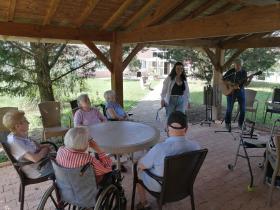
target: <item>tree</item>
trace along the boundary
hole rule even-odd
[[[166,59],[171,63],[173,64],[179,61],[184,63],[187,64],[187,75],[190,76],[204,80],[206,80],[208,84],[209,84],[212,78],[213,72],[213,67],[209,58],[202,51],[195,49],[187,48],[183,49],[173,48],[166,48],[161,50],[167,52],[162,55],[159,55],[159,57]]]
[[[52,44],[20,42],[8,42],[0,41],[0,66],[1,70],[0,77],[0,94],[7,94],[34,97],[39,96],[41,101],[51,101],[55,100],[54,86],[58,89],[60,96],[62,90],[65,93],[73,91],[74,84],[79,79],[74,72],[78,70],[89,71],[93,71],[98,63],[87,48],[76,45],[56,44]]]

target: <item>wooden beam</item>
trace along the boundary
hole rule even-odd
[[[203,38],[227,36],[233,36],[241,34],[251,33],[268,32],[275,31],[280,29],[280,6],[274,6],[256,7],[243,9],[239,11],[223,14],[195,19],[180,21],[169,24],[164,24],[131,31],[129,32],[119,32],[117,35],[119,41],[126,43],[161,41]]]
[[[226,62],[222,67],[221,71],[222,70],[223,73],[227,68],[229,68],[235,59],[239,57],[240,54],[246,50],[247,49],[237,49],[234,53]]]
[[[160,4],[159,4],[154,12],[147,16],[141,21],[139,25],[135,26],[138,28],[142,28],[156,24],[160,21],[172,11],[180,4],[185,0],[162,0]],[[167,4],[168,6],[168,7],[166,6]]]
[[[10,1],[9,5],[8,18],[7,17],[8,21],[13,21],[14,17],[16,4],[16,0],[10,0],[9,3]]]
[[[145,44],[137,44],[135,47],[126,58],[123,62],[122,65],[122,70],[124,71],[125,69],[133,58],[139,51],[143,49],[144,45]]]
[[[208,48],[203,48],[203,49],[209,58],[213,66],[216,68],[217,62],[215,53]]]
[[[111,85],[112,89],[116,92],[117,100],[120,105],[123,106],[123,80],[122,61],[122,44],[116,41],[116,40],[110,44],[110,50],[112,63],[111,80]]]
[[[173,46],[180,47],[205,47],[210,48],[217,47],[218,41],[214,40],[198,39],[190,39],[186,40],[181,40],[169,41],[163,42],[165,41],[159,42],[149,42],[145,44],[149,44],[152,46],[160,46],[160,45],[169,47]]]
[[[134,1],[135,0],[126,0],[113,15],[105,22],[101,28],[101,30],[105,30],[111,26],[126,10]]]
[[[217,3],[217,0],[211,0],[207,1],[201,5],[196,9],[189,14],[183,18],[181,19],[195,18],[200,15],[216,3]]]
[[[268,38],[256,38],[244,40],[241,40],[234,43],[230,43],[221,45],[222,48],[225,49],[229,49],[242,48],[240,49],[247,48],[263,48],[276,47],[280,47],[280,37],[270,37]]]
[[[60,2],[60,0],[51,0],[51,1],[47,10],[46,16],[45,16],[43,21],[43,25],[47,25],[51,23],[50,22],[54,15],[57,9]]]
[[[96,7],[99,1],[100,0],[88,0],[88,5],[85,7],[83,12],[80,17],[79,17],[75,23],[76,27],[78,28],[82,26],[87,19],[91,14],[92,12]]]
[[[97,31],[93,29],[78,29],[65,27],[55,26],[51,26],[49,25],[43,26],[32,24],[28,24],[9,22],[0,22],[0,35],[15,36],[29,37],[40,38],[61,39],[70,40],[80,40],[99,41],[110,42],[113,38],[113,34],[110,32],[103,32]]]
[[[112,64],[108,59],[97,47],[93,42],[89,41],[83,40],[83,42],[97,57],[97,58],[101,60],[103,64],[107,67],[109,71],[112,71]]]
[[[126,28],[130,26],[132,24],[137,21],[147,13],[151,8],[152,7],[159,1],[157,0],[150,0],[136,13],[125,23],[124,23],[123,27]]]

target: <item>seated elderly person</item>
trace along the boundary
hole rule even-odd
[[[106,101],[105,108],[106,106],[106,110],[107,118],[113,120],[120,120],[118,121],[127,120],[128,118],[128,116],[124,110],[121,106],[121,105],[116,102],[116,96],[115,91],[111,90],[109,90],[104,93],[104,97]]]
[[[106,117],[103,116],[97,108],[93,107],[91,107],[91,103],[87,94],[81,94],[77,99],[78,104],[79,108],[75,113],[74,118],[74,127],[79,126],[88,126],[96,124],[102,122],[107,121]]]
[[[27,162],[31,161],[34,164],[29,164],[22,167],[22,170],[28,178],[32,178],[33,179],[49,175],[53,173],[53,169],[51,165],[50,161],[41,167],[39,167],[40,162],[50,153],[51,149],[48,145],[40,145],[33,141],[28,137],[29,123],[25,117],[25,113],[22,111],[11,111],[6,113],[3,117],[3,122],[4,126],[8,128],[11,132],[7,137],[7,142],[11,153],[14,158],[20,162]]]
[[[112,162],[110,158],[103,152],[93,139],[90,139],[89,133],[86,127],[77,127],[69,129],[64,138],[64,142],[65,146],[60,147],[57,153],[56,160],[58,164],[64,167],[69,168],[73,168],[80,167],[88,163],[88,162],[92,163],[96,177],[96,180],[98,184],[103,186],[102,182],[103,183],[107,181],[103,179],[104,176],[112,171]],[[97,159],[89,153],[87,151],[88,147],[94,149],[98,156],[98,159]]]
[[[138,165],[138,178],[142,180],[146,187],[150,190],[156,192],[160,192],[161,188],[160,184],[148,175],[142,170],[148,169],[154,174],[161,177],[163,176],[164,168],[164,160],[166,156],[170,156],[180,154],[186,152],[201,149],[198,143],[194,141],[191,141],[185,138],[186,133],[188,128],[186,120],[186,115],[179,111],[174,111],[176,112],[171,113],[167,121],[167,126],[168,138],[163,142],[157,144],[143,157],[139,160]],[[145,192],[141,185],[137,185],[138,190],[140,198],[140,203],[137,204],[137,210],[144,210],[151,209],[146,199]]]

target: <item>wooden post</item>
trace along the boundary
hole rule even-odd
[[[220,81],[222,77],[222,67],[224,63],[224,54],[225,50],[218,48],[216,48],[215,59],[216,62],[214,66],[215,69],[213,73],[213,80],[212,84],[214,93],[213,96],[213,103],[214,101],[212,108],[212,116],[213,120],[216,120],[221,119],[222,105],[222,94],[220,88]]]
[[[111,60],[112,64],[111,75],[111,87],[116,93],[117,98],[117,102],[122,106],[123,106],[123,77],[122,58],[122,43],[118,42],[114,39],[110,46]]]

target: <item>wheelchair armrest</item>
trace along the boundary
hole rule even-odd
[[[46,141],[39,143],[42,144],[48,144],[54,147],[55,151],[59,150],[58,149],[57,145],[52,142]]]
[[[84,165],[80,171],[80,176],[83,176],[86,170],[92,165],[91,162],[89,162],[85,165]]]
[[[19,162],[13,163],[13,165],[20,168],[24,166],[33,164],[33,162],[29,161],[25,162]]]

